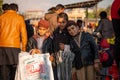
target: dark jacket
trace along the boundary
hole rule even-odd
[[[51,37],[49,37],[43,41],[42,52],[43,53],[50,53],[50,54],[54,52],[53,49],[53,41]]]
[[[81,38],[80,49],[78,46],[74,40],[75,39],[71,39],[70,44],[71,50],[75,55],[75,57],[73,63],[73,67],[77,68],[75,69],[80,69],[82,67],[86,65],[93,65],[94,64],[94,60],[97,59],[98,59],[98,50],[95,42],[93,38],[89,33],[85,33],[83,32],[81,36]]]
[[[62,31],[60,31],[59,26],[53,33],[53,37],[54,47],[54,51],[57,52],[59,51],[59,43],[63,43],[67,45],[69,45],[70,41],[70,37],[66,29],[65,29]]]
[[[28,52],[32,49],[39,49],[37,47],[37,43],[36,39],[33,38],[35,37],[30,37],[28,40],[26,50]]]
[[[50,54],[54,52],[53,49],[53,42],[52,38],[49,37],[47,38],[43,41],[42,52],[43,53],[50,53]],[[32,37],[28,40],[27,46],[27,50],[28,52],[32,49],[38,49],[37,40]]]

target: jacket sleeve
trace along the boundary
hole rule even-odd
[[[23,18],[21,18],[20,29],[21,27],[21,34],[22,46],[22,51],[26,51],[27,39],[27,33],[26,29],[25,22]]]
[[[90,43],[90,46],[92,50],[91,50],[94,56],[94,60],[97,59],[99,59],[98,53],[98,49],[97,44],[96,44],[94,39],[92,35],[88,34],[88,38]]]

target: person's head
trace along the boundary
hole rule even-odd
[[[45,34],[48,33],[50,24],[49,23],[48,21],[44,20],[40,20],[38,24],[38,34],[41,36],[47,35]]]
[[[56,4],[56,12],[59,14],[63,12],[64,12],[65,8],[62,4],[58,4],[57,6]]]
[[[18,5],[14,3],[11,3],[10,5],[10,9],[16,11],[18,11]]]
[[[66,25],[67,30],[71,36],[76,36],[79,32],[79,28],[75,22],[71,20],[72,21],[68,21],[68,23]]]
[[[62,31],[64,29],[68,21],[68,15],[65,13],[60,13],[59,15],[58,13],[57,20],[58,26]]]
[[[56,8],[54,7],[52,7],[48,9],[48,12],[50,12],[54,13],[56,10]]]
[[[102,12],[101,11],[99,15],[100,17],[101,18],[107,18],[107,12],[103,11]]]
[[[26,27],[27,33],[27,35],[28,39],[34,35],[34,30],[31,24],[30,25],[30,20],[28,19],[29,20],[25,20]]]
[[[10,7],[8,3],[4,3],[2,6],[2,10],[5,11],[10,9]]]
[[[79,19],[78,18],[77,23],[77,24],[80,29],[82,27],[82,23],[83,21]]]

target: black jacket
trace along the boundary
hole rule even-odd
[[[54,52],[53,49],[53,41],[51,37],[48,37],[48,38],[44,40],[42,48],[42,53],[50,53],[50,54]]]
[[[74,40],[73,38],[70,42],[71,50],[75,55],[75,57],[73,63],[73,67],[76,67],[74,68],[79,69],[84,66],[89,65],[93,65],[94,64],[94,60],[97,59],[98,59],[98,51],[97,46],[93,38],[89,33],[85,33],[83,32],[81,36],[81,40],[80,49]]]
[[[65,28],[63,31],[60,31],[59,26],[53,33],[53,37],[54,47],[54,51],[57,52],[59,51],[59,43],[63,43],[64,44],[69,45],[70,41],[70,36]]]
[[[26,48],[27,53],[28,52],[32,49],[38,49],[37,46],[37,41],[33,38],[35,37],[30,37],[28,40]]]
[[[52,38],[49,37],[47,38],[43,41],[42,52],[43,53],[50,53],[50,54],[54,52],[53,49],[53,42]],[[27,50],[28,52],[32,49],[38,49],[37,45],[37,41],[32,37],[28,40],[27,46]]]

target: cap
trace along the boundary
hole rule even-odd
[[[38,27],[42,27],[48,29],[50,25],[48,21],[44,20],[40,20],[38,24]]]

